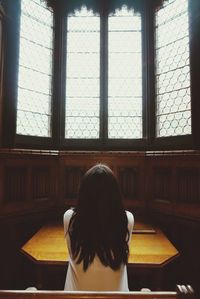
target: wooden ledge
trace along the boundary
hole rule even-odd
[[[143,157],[179,157],[186,156],[191,157],[195,156],[195,159],[198,155],[200,158],[200,151],[196,150],[185,150],[163,151],[97,151],[81,151],[79,150],[75,151],[69,150],[71,151],[61,150],[48,150],[26,149],[0,148],[0,156],[1,154],[12,155],[31,155],[52,156],[76,156],[80,155],[89,156],[99,156],[101,155],[110,157],[111,156],[122,156]]]
[[[36,290],[38,291],[18,290],[13,291],[7,290],[0,290],[0,299],[33,299],[31,298],[38,299],[75,299],[156,299],[194,299],[194,291],[190,285],[178,285],[175,292],[169,291],[155,291],[141,292],[137,291],[123,292],[93,292],[95,291],[89,292],[77,291],[72,292],[62,291],[44,291]]]

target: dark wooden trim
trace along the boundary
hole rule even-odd
[[[58,145],[52,144],[52,139],[48,137],[38,137],[30,136],[16,135],[15,148],[34,149],[49,150],[65,150],[67,151],[72,150],[76,151],[80,150],[85,151],[95,150],[106,151],[106,150],[121,151],[169,151],[169,150],[173,151],[180,150],[180,151],[187,150],[194,150],[190,145],[192,142],[192,135],[183,136],[167,137],[163,137],[157,138],[151,146],[147,147],[146,139],[109,139],[102,141],[102,139],[64,139],[59,147]]]
[[[96,150],[92,151],[86,151],[78,150],[80,151],[74,150],[70,151],[66,150],[41,150],[23,149],[25,148],[19,149],[1,148],[0,150],[0,154],[33,154],[52,155],[61,156],[65,155],[69,156],[74,155],[78,155],[82,156],[84,155],[89,156],[94,155],[113,156],[118,157],[123,156],[128,158],[139,157],[155,157],[159,156],[168,157],[180,158],[181,156],[184,160],[187,156],[189,160],[193,159],[200,159],[200,151],[198,150],[173,150],[165,151],[167,150],[155,151],[123,151],[125,150],[117,151],[100,151]]]
[[[101,139],[78,139],[80,140],[72,139],[67,139],[69,140],[65,140],[65,142],[64,147],[63,147],[59,149],[78,150],[143,150],[145,147],[145,141],[141,139],[133,139],[135,140],[129,139],[107,139],[102,141]]]
[[[148,147],[150,147],[156,135],[156,114],[155,116],[156,111],[155,107],[156,103],[155,94],[155,86],[156,82],[155,77],[155,31],[154,16],[154,12],[151,1],[147,3],[149,4],[145,7],[145,21],[144,28],[145,32],[144,36],[146,45],[145,44],[146,70],[146,106],[146,134],[148,142]]]
[[[93,291],[89,292],[85,291],[78,292],[56,291],[51,291],[43,290],[45,291],[37,290],[38,291],[32,290],[1,290],[0,293],[0,298],[5,299],[30,299],[34,298],[39,299],[84,299],[141,299],[152,299],[156,298],[161,299],[195,299],[195,293],[193,289],[190,285],[176,285],[176,291],[146,291],[148,292],[142,291],[116,292],[97,292]]]
[[[100,50],[101,51],[100,56],[100,140],[101,138],[103,145],[108,136],[108,15],[105,8],[104,5],[102,9],[101,20],[100,41],[101,45]]]
[[[199,148],[200,146],[200,119],[199,115],[200,111],[200,100],[199,102],[200,96],[199,82],[200,74],[200,32],[200,2],[197,0],[189,0],[189,13],[190,11],[189,17],[190,39],[190,56],[191,78],[191,97],[192,123],[192,127],[193,141],[194,147]]]
[[[15,148],[27,148],[38,149],[36,148],[45,149],[55,149],[58,147],[53,146],[52,142],[52,138],[50,137],[40,137],[32,136],[16,135],[15,140]]]
[[[147,42],[148,34],[147,30],[148,30],[146,15],[147,15],[147,9],[146,11],[145,7],[141,13],[142,31],[142,101],[142,115],[143,119],[142,124],[143,128],[142,129],[143,139],[144,137],[147,141],[148,135],[148,122],[147,118],[148,112],[148,102],[149,104],[148,97],[148,91],[147,93],[148,87],[148,78],[147,74],[148,66],[148,62],[147,55],[148,57]]]
[[[183,136],[177,136],[161,137],[155,138],[154,142],[152,142],[151,146],[149,146],[148,150],[180,150],[193,149],[192,145],[191,147],[192,141],[192,135],[185,135]]]
[[[18,73],[19,47],[20,21],[20,0],[13,1],[9,0],[4,3],[6,16],[5,21],[5,55],[4,78],[3,105],[3,146],[14,146],[16,127],[17,99],[17,91]]]
[[[2,136],[3,118],[3,95],[2,97],[3,89],[3,80],[4,64],[4,60],[5,50],[4,52],[5,44],[5,12],[3,7],[1,3],[0,4],[0,148],[2,145]]]
[[[54,23],[55,28],[54,35],[54,49],[53,72],[53,91],[52,114],[52,126],[53,148],[59,148],[65,135],[65,101],[66,91],[65,87],[66,77],[66,55],[65,57],[66,50],[67,28],[67,19],[65,15],[60,14],[56,11],[54,15],[55,22]]]

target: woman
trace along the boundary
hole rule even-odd
[[[129,291],[127,279],[127,264],[129,252],[129,242],[132,232],[134,221],[133,215],[129,212],[124,210],[122,203],[118,182],[110,168],[102,164],[98,164],[87,171],[82,180],[79,191],[77,208],[67,210],[64,215],[64,231],[70,256],[65,285],[65,290],[76,291],[76,290],[95,291]]]

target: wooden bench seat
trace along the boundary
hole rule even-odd
[[[191,286],[178,285],[175,291],[149,292],[138,292],[133,291],[127,292],[78,292],[56,291],[43,291],[37,290],[39,291],[17,290],[0,290],[0,299],[194,299],[194,292]]]

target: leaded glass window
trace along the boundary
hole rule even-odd
[[[13,1],[3,1],[7,17],[9,16],[5,46],[5,106],[5,120],[3,126],[3,142],[7,145],[26,146],[35,145],[42,148],[41,137],[49,137],[43,139],[46,148],[64,149],[133,150],[167,148],[174,149],[181,144],[184,148],[192,146],[192,142],[199,144],[198,134],[192,135],[192,131],[197,133],[199,124],[197,113],[192,114],[192,107],[198,107],[198,85],[198,67],[195,63],[195,56],[199,49],[198,42],[198,28],[194,11],[196,6],[189,0],[139,1],[75,1],[25,0]]]
[[[156,88],[157,108],[156,113],[157,133],[157,137],[161,137],[181,135],[191,134],[191,109],[190,74],[189,43],[189,23],[188,0],[168,0],[170,1],[165,1],[163,7],[156,12],[156,29],[156,51],[155,55],[156,61]]]
[[[81,138],[86,139],[93,138],[91,139],[99,138],[99,130],[100,122],[99,118],[100,112],[100,17],[84,7],[82,7],[80,11],[77,10],[73,15],[69,15],[67,21],[67,40],[66,87],[65,137],[68,138],[77,139]]]
[[[108,19],[108,138],[115,138],[124,139],[133,138],[142,138],[142,63],[141,20],[141,16],[134,13],[134,10],[128,10],[126,6],[124,6],[120,9],[116,10],[115,14],[111,14]]]
[[[53,29],[53,15],[40,0],[21,0],[20,34],[19,66],[18,81],[17,125],[17,134],[26,135],[47,137],[51,135],[51,101],[52,89],[51,85],[52,77],[52,51]]]

